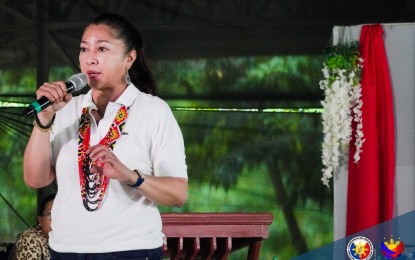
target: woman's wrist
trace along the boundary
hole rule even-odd
[[[129,186],[136,189],[137,188],[142,185],[141,184],[145,181],[143,180],[145,180],[144,175],[141,174],[137,171],[139,170],[133,170],[134,174],[134,177],[131,182],[127,184]]]
[[[39,117],[38,114],[35,114],[34,118],[33,125],[39,129],[44,132],[48,132],[51,128],[54,122],[55,118],[55,114],[53,115],[51,119],[50,118],[48,119],[42,118],[42,121]],[[46,124],[42,122],[47,122]]]

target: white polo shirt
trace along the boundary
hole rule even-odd
[[[58,192],[52,210],[52,231],[49,236],[50,247],[54,250],[60,252],[93,253],[156,248],[162,246],[163,239],[161,218],[157,206],[134,189],[114,179],[110,180],[102,205],[98,210],[90,212],[85,209],[81,198],[79,173],[77,160],[79,123],[83,107],[97,108],[92,101],[91,91],[86,94],[73,98],[64,108],[57,112],[51,135],[52,163],[55,167],[57,176]],[[114,154],[130,169],[136,169],[143,174],[157,176],[166,176],[187,178],[187,170],[183,138],[181,131],[168,105],[161,99],[139,91],[134,85],[130,84],[116,102],[109,102],[104,117],[97,126],[94,120],[91,120],[91,145],[97,144],[106,134],[119,108],[123,105],[129,108],[128,116],[121,136],[117,141],[113,150]]]

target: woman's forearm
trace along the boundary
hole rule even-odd
[[[24,153],[23,168],[24,180],[28,186],[34,189],[40,188],[48,185],[54,181],[55,177],[55,171],[51,165],[50,156],[50,144],[49,140],[50,136],[50,132],[41,130],[37,127],[34,127],[31,136],[27,145]]]
[[[169,206],[182,207],[187,200],[187,196],[188,184],[186,179],[182,178],[167,177],[163,177],[145,176],[145,180],[141,186],[137,188],[138,191],[149,199],[158,204],[164,206]]]

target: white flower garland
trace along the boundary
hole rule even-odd
[[[351,124],[353,119],[357,124],[355,138],[356,151],[354,155],[354,162],[358,163],[364,140],[362,116],[361,109],[363,105],[361,98],[361,88],[359,75],[362,68],[363,59],[358,59],[357,65],[350,70],[335,68],[329,68],[324,62],[322,71],[325,78],[319,82],[320,88],[324,91],[325,99],[321,103],[323,107],[322,120],[324,137],[322,147],[322,162],[324,166],[322,172],[323,172],[321,180],[329,188],[329,182],[336,170],[340,164],[340,159],[343,155],[347,154],[352,133]]]

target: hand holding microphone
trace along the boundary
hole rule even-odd
[[[66,89],[66,93],[74,93],[72,92],[78,91],[85,87],[87,84],[87,79],[86,75],[82,73],[78,73],[70,77],[68,81],[66,83],[65,81]],[[42,96],[42,97],[32,103],[23,111],[23,115],[26,117],[34,116],[36,114],[53,104],[46,96]]]

